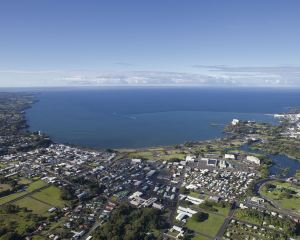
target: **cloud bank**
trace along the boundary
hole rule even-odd
[[[300,67],[296,66],[259,67],[239,67],[219,65],[212,66],[200,65],[194,65],[190,67],[197,73],[174,72],[152,71],[123,71],[117,72],[113,71],[109,72],[93,71],[50,71],[46,70],[34,71],[10,70],[0,71],[0,87],[61,87],[84,86],[204,86],[227,87],[233,86],[240,87],[300,87]]]

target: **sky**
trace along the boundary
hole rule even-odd
[[[28,86],[97,85],[190,85],[258,86],[300,86],[300,0],[294,0],[141,0],[0,0],[0,87]]]

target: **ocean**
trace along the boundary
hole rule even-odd
[[[253,120],[275,124],[276,121],[271,114],[287,111],[291,108],[300,106],[300,89],[254,89],[238,88],[234,89],[226,88],[158,88],[153,87],[145,88],[131,88],[127,87],[119,88],[108,88],[58,89],[40,89],[37,94],[39,101],[26,111],[28,122],[32,131],[41,131],[49,135],[54,141],[59,142],[98,148],[134,148],[165,145],[177,144],[192,140],[204,140],[221,137],[224,126],[234,118],[246,120]]]

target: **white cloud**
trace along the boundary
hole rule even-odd
[[[162,71],[121,71],[117,72],[85,71],[47,71],[4,70],[0,71],[0,87],[39,87],[62,86],[104,86],[111,85],[118,86],[122,85],[129,86],[133,85],[152,86],[169,86],[173,85],[178,86],[189,86],[193,85],[202,86],[247,86],[254,87],[259,86],[264,87],[289,86],[287,87],[295,86],[300,87],[300,67],[285,66],[273,67],[242,67],[220,66],[208,66],[196,65],[192,67],[199,69],[199,73],[164,72]],[[205,73],[201,72],[204,68]]]

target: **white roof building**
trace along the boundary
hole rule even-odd
[[[253,163],[260,165],[261,164],[261,160],[258,158],[254,156],[250,156],[250,155],[246,157],[246,160]]]
[[[196,158],[196,156],[192,155],[187,155],[186,157],[186,161],[189,162],[194,162]]]
[[[237,119],[233,119],[231,123],[234,127],[236,125],[239,123],[239,120]]]
[[[233,154],[225,154],[224,157],[226,159],[230,159],[235,160],[236,158],[237,157]]]

